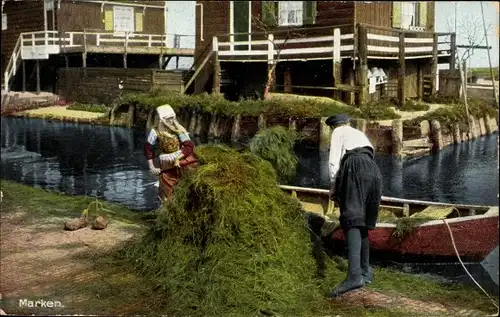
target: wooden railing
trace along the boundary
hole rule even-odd
[[[244,56],[270,61],[276,60],[279,54],[281,60],[303,59],[307,54],[311,57],[336,59],[340,60],[341,56],[352,55],[354,34],[342,34],[340,28],[329,28],[328,31],[318,32],[314,35],[302,34],[294,32],[289,34],[277,33],[270,33],[265,35],[252,33],[253,34],[230,34],[217,37],[218,43],[217,48],[218,54],[221,60],[232,59],[237,59]],[[237,37],[242,37],[248,37],[248,40],[238,41],[231,40]]]
[[[8,63],[4,72],[4,87],[5,91],[9,92],[9,84],[10,78],[14,76],[16,73],[19,64],[21,60],[21,37],[19,37],[15,45],[15,46]]]
[[[404,46],[405,59],[418,58],[432,58],[435,45],[438,56],[448,56],[452,54],[454,48],[453,33],[440,33],[421,31],[412,31],[389,28],[363,24],[358,25],[366,30],[366,41],[368,58],[397,59],[401,46]],[[403,43],[400,42],[403,38]]]

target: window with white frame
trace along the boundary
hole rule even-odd
[[[135,31],[134,7],[117,6],[113,6],[113,14],[114,32],[119,33],[123,33],[127,32],[132,33]]]
[[[409,29],[413,27],[419,26],[419,3],[417,2],[401,2],[401,28],[404,29]]]
[[[279,21],[279,26],[284,26],[303,25],[303,1],[278,1]]]

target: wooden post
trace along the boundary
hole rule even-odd
[[[213,82],[212,93],[220,93],[221,76],[221,72],[220,63],[218,55],[218,38],[214,36],[212,42],[213,48],[212,46],[213,56]]]
[[[85,68],[87,67],[86,59],[87,61],[87,35],[85,29],[84,31],[84,51],[82,55],[83,64],[82,62],[83,68]]]
[[[406,75],[405,62],[405,52],[404,39],[405,37],[403,32],[399,32],[399,62],[398,85],[398,98],[399,106],[402,107],[405,103],[406,96],[405,95],[405,79]]]
[[[289,67],[288,66],[285,70],[284,75],[284,93],[292,93],[292,78],[291,71]]]
[[[69,67],[69,59],[67,55],[67,54],[64,55],[65,63],[65,68],[68,69]]]
[[[40,94],[41,90],[40,83],[40,69],[39,60],[36,60],[36,94]]]
[[[26,64],[25,60],[22,60],[22,88],[23,92],[26,92],[26,67],[25,63]]]
[[[125,37],[124,50],[123,59],[123,63],[125,70],[127,67],[127,52],[128,44],[129,34],[127,31]]]
[[[417,66],[417,96],[419,101],[422,101],[423,97],[423,65],[419,63]]]
[[[366,104],[367,100],[368,92],[368,86],[367,73],[368,69],[367,56],[367,28],[361,25],[359,23],[357,27],[358,29],[358,50],[359,66],[357,70],[357,74],[358,86],[360,87],[359,96],[359,105]]]
[[[450,70],[455,69],[456,65],[456,33],[451,33],[450,38],[450,55],[451,53],[449,67]]]
[[[353,68],[351,67],[348,72],[348,82],[353,88],[355,85],[355,72]],[[352,90],[350,93],[349,91],[349,96],[348,101],[350,105],[354,105],[355,103],[355,94]],[[352,62],[355,63],[355,61]]]
[[[438,150],[442,148],[443,147],[443,143],[442,132],[440,123],[436,120],[432,120],[431,123],[432,138],[433,148],[434,150]]]
[[[340,30],[339,28],[335,28],[333,34],[333,75],[334,87],[337,87],[342,83],[341,70],[340,47],[341,45],[341,35]],[[341,94],[338,90],[334,90],[334,98],[336,99],[340,99]]]
[[[438,44],[437,46],[438,40],[438,35],[435,33],[433,37],[433,49],[432,53],[430,81],[431,83],[431,97],[435,97],[436,93],[436,78],[437,74],[438,54]]]
[[[393,120],[392,125],[392,151],[393,155],[400,156],[402,156],[403,148],[403,121],[399,119],[395,120]]]
[[[161,55],[160,53],[158,62],[159,68],[159,69],[163,69],[163,63],[164,57],[162,53]]]

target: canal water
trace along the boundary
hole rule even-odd
[[[150,185],[156,179],[148,171],[143,152],[146,132],[118,127],[99,126],[21,118],[2,118],[1,123],[1,178],[71,194],[97,196],[105,200],[119,203],[138,210],[149,210],[157,207],[156,188]],[[498,205],[497,135],[493,135],[470,142],[446,148],[437,154],[418,158],[400,160],[388,155],[377,155],[376,160],[383,175],[383,195],[402,198],[469,204]],[[328,188],[328,153],[304,146],[298,146],[296,150],[300,162],[295,182],[288,185],[322,188]]]

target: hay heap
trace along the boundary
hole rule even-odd
[[[165,292],[169,303],[163,312],[171,316],[257,316],[261,315],[308,316],[325,300],[315,277],[315,263],[311,253],[310,236],[299,203],[282,192],[277,186],[275,171],[269,162],[247,151],[239,152],[224,146],[201,146],[196,150],[202,164],[195,172],[182,180],[177,187],[172,201],[164,206],[149,234],[127,254],[139,270],[153,278],[156,287]]]

